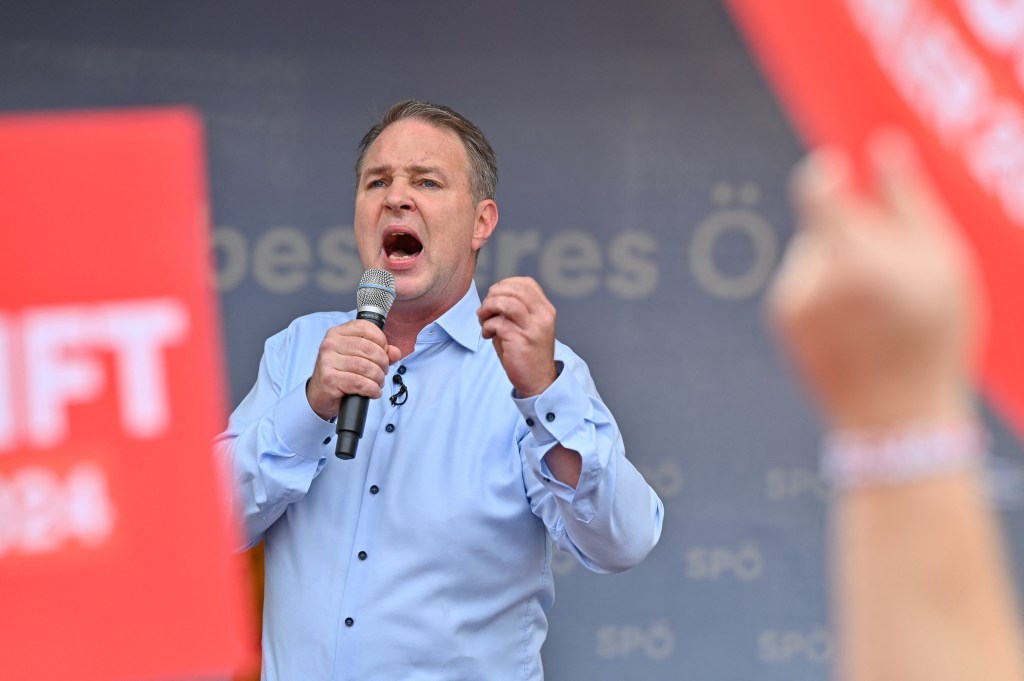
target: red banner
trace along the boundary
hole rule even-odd
[[[864,141],[871,132],[884,124],[902,127],[913,136],[933,179],[945,195],[977,254],[987,292],[990,317],[981,369],[982,380],[992,400],[1024,433],[1024,312],[1017,298],[1024,266],[1024,4],[1016,0],[726,0],[799,133],[809,145],[830,144],[844,148],[863,166]]]
[[[224,391],[211,280],[201,127],[195,117],[182,109],[132,112],[0,117],[0,223],[4,235],[0,258],[0,546],[0,679],[109,681],[117,679],[207,678],[230,675],[238,666],[249,634],[241,563],[233,555],[225,482],[213,459],[210,442],[224,421]]]

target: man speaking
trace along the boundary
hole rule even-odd
[[[266,342],[255,385],[232,415],[217,447],[230,463],[250,546],[265,540],[265,597],[262,677],[266,680],[542,680],[541,655],[553,593],[549,538],[594,572],[618,572],[638,564],[657,543],[662,528],[663,504],[626,457],[619,429],[597,392],[584,361],[555,339],[556,311],[534,279],[518,277],[496,282],[481,301],[473,280],[476,258],[498,223],[495,156],[480,129],[449,108],[416,100],[398,103],[363,137],[356,166],[355,239],[364,267],[392,273],[396,295],[382,328],[352,312],[322,312],[301,317]],[[342,399],[353,394],[370,398],[356,454],[346,460],[335,457],[336,420]]]

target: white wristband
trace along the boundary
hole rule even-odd
[[[987,436],[973,421],[954,424],[917,427],[886,434],[845,431],[831,433],[825,441],[821,464],[822,477],[838,489],[875,485],[897,484],[964,470],[975,466],[984,459],[987,446]]]

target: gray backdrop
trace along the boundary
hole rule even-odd
[[[717,0],[661,0],[486,3],[454,0],[419,3],[269,2],[84,2],[54,0],[0,5],[0,109],[8,111],[185,104],[198,108],[207,125],[215,251],[232,407],[253,382],[263,340],[300,314],[324,308],[351,308],[360,268],[351,237],[353,148],[364,130],[395,100],[412,97],[449,104],[486,130],[500,158],[500,227],[481,258],[480,286],[515,273],[537,277],[559,309],[559,336],[588,360],[599,388],[620,421],[631,456],[666,502],[665,535],[645,564],[621,576],[592,576],[562,553],[556,557],[557,598],[544,657],[549,679],[782,680],[825,679],[831,654],[825,577],[825,490],[816,476],[817,422],[763,327],[759,303],[791,228],[785,197],[786,175],[803,151]],[[986,408],[999,456],[998,490],[1011,536],[1020,531],[1024,452],[991,409]]]

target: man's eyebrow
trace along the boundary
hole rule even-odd
[[[445,173],[441,168],[436,166],[411,165],[404,168],[408,173],[416,175],[435,175],[444,177]],[[367,168],[361,173],[366,176],[385,175],[389,175],[394,173],[394,167],[386,164],[376,166]]]

